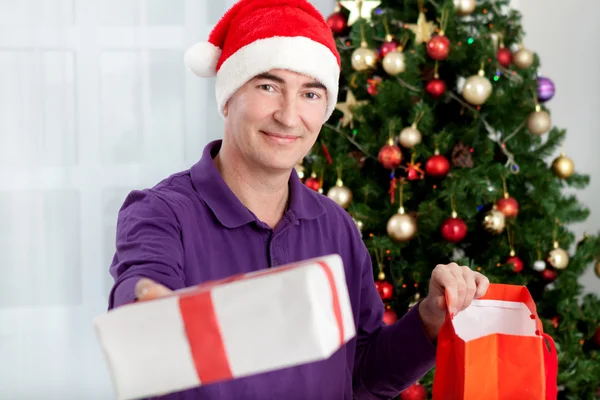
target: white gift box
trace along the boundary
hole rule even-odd
[[[223,381],[326,359],[356,335],[342,260],[339,255],[330,255],[299,263],[237,276],[181,290],[168,297],[125,305],[112,310],[94,320],[95,331],[106,358],[117,399],[133,399],[167,394],[219,381]]]

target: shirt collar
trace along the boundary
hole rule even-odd
[[[193,165],[190,171],[192,182],[196,191],[212,211],[221,224],[229,228],[235,228],[257,220],[254,214],[245,207],[226,184],[213,162],[213,158],[217,155],[223,140],[215,140],[205,146],[201,159]],[[303,184],[293,168],[289,180],[290,195],[288,216],[293,219],[315,219],[325,212],[317,193]]]

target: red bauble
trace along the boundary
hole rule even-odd
[[[436,78],[428,82],[426,86],[426,90],[434,99],[438,99],[439,98],[445,93],[446,89],[446,84],[443,80],[439,79]]]
[[[450,164],[446,157],[440,154],[436,154],[429,159],[426,163],[425,169],[428,175],[433,177],[440,178],[445,177],[448,173],[450,169]]]
[[[397,42],[391,41],[387,41],[381,46],[380,51],[380,58],[382,59],[389,53],[397,50],[398,46]]]
[[[400,395],[401,400],[425,400],[427,397],[427,392],[424,386],[418,383],[415,383],[403,391]]]
[[[596,345],[600,346],[600,326],[596,329],[593,339],[596,344]]]
[[[402,154],[401,149],[390,140],[380,151],[378,157],[379,162],[387,169],[394,169],[398,167],[401,163],[403,158]]]
[[[398,319],[397,314],[391,309],[386,309],[383,315],[383,322],[387,325],[391,325],[395,323]]]
[[[511,51],[507,48],[503,47],[500,47],[497,52],[496,56],[497,60],[503,67],[507,68],[511,65],[512,61],[512,55]]]
[[[430,39],[427,43],[427,52],[429,56],[433,59],[438,61],[446,59],[448,57],[450,50],[450,41],[446,36],[442,35],[436,35]]]
[[[513,257],[508,258],[506,262],[506,264],[512,264],[512,268],[514,272],[519,273],[523,270],[524,266],[524,264],[522,260],[520,260],[520,258],[516,256],[511,256]]]
[[[558,276],[556,271],[550,268],[546,268],[543,272],[542,270],[542,276],[544,279],[545,280],[549,282],[553,282],[557,277]]]
[[[386,281],[380,280],[380,281],[375,282],[376,288],[382,300],[388,300],[392,298],[393,291],[393,287],[390,283]]]
[[[311,177],[310,177],[305,181],[305,185],[315,191],[318,191],[321,187],[319,180],[315,178]]]
[[[515,198],[509,197],[505,197],[500,199],[496,203],[497,209],[505,215],[505,217],[516,217],[519,210],[519,205]]]
[[[348,26],[347,25],[347,18],[340,12],[336,12],[332,14],[327,18],[327,23],[330,28],[335,35],[338,35],[344,32]]]
[[[457,243],[464,239],[467,233],[467,225],[462,219],[454,217],[450,217],[443,222],[441,229],[441,233],[443,237],[447,240],[451,242]]]

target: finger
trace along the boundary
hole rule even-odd
[[[137,283],[135,288],[136,298],[140,301],[144,301],[151,300],[169,295],[172,291],[164,286],[146,278],[141,278]]]
[[[462,268],[456,265],[451,268],[451,270],[454,280],[454,284],[457,289],[457,301],[454,305],[458,313],[464,309],[464,305],[467,294],[467,284],[464,277]]]
[[[476,287],[475,298],[479,298],[485,295],[489,287],[490,283],[488,278],[482,274],[478,272],[476,272],[474,278],[476,283]]]
[[[467,308],[471,303],[476,293],[477,286],[475,276],[476,278],[476,274],[471,269],[465,266],[466,267],[461,267],[462,271],[463,277],[467,286],[466,296],[465,297],[462,308],[463,310]]]
[[[444,308],[449,311],[452,316],[456,314],[457,310],[456,305],[458,304],[459,298],[457,289],[459,289],[455,283],[456,280],[449,267],[450,266],[445,266],[442,268],[436,268],[432,275],[432,279],[436,285],[443,289],[443,292],[445,296],[445,301],[446,303]]]

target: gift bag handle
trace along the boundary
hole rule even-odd
[[[552,337],[546,333],[543,333],[544,362],[545,366],[546,388],[546,400],[557,400],[557,395],[558,361],[555,343]]]

